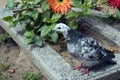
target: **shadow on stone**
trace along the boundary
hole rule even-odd
[[[25,30],[20,30],[22,31],[18,31],[17,34],[22,35],[24,35]]]
[[[116,64],[114,63],[115,64],[108,62],[104,62],[106,63],[102,63],[95,66],[89,69],[94,72],[101,71],[106,71],[107,68],[108,70],[108,68],[113,66],[117,64],[116,62]]]

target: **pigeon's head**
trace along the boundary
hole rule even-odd
[[[68,26],[63,23],[59,23],[55,26],[54,30],[61,33],[67,33],[68,30],[70,30],[69,26]]]

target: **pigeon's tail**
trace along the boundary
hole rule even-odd
[[[107,63],[114,64],[115,64],[117,63],[113,60],[111,59],[116,57],[115,56],[114,53],[106,49],[105,50],[106,54],[107,52],[107,57],[106,55],[105,60]]]
[[[114,65],[117,64],[116,61],[112,60],[108,60],[110,61],[106,61],[106,62]]]
[[[115,56],[114,53],[108,50],[105,51],[108,53],[106,57],[107,57],[108,60],[106,62],[111,64],[115,64],[117,63],[113,60],[111,59],[116,57]]]
[[[108,57],[111,58],[115,58],[115,55],[112,53],[108,53]]]
[[[107,57],[110,58],[115,58],[115,57],[114,53],[108,50],[105,50],[106,54],[107,52]]]

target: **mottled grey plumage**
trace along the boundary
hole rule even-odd
[[[75,30],[70,29],[68,26],[62,23],[60,23],[56,25],[54,29],[55,30],[58,32],[62,33],[64,36],[67,42],[67,48],[70,54],[81,62],[83,66],[89,68],[101,63],[105,62],[109,62],[114,63],[114,61],[111,61],[113,60],[111,59],[115,57],[113,53],[112,55],[112,52],[108,50],[103,47],[94,39],[90,37],[87,37],[79,32]]]

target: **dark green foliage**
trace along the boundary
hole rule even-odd
[[[7,34],[0,34],[0,43],[9,38],[11,37]]]
[[[24,35],[26,38],[26,42],[27,44],[34,43],[39,46],[42,46],[43,42],[42,40],[46,40],[47,39],[54,42],[57,42],[58,38],[58,34],[55,32],[51,30],[55,27],[56,23],[60,22],[64,22],[68,24],[71,28],[76,29],[77,27],[77,23],[76,21],[77,17],[88,14],[90,13],[91,1],[92,0],[85,0],[83,4],[82,1],[83,0],[72,0],[72,6],[75,8],[79,8],[82,10],[79,12],[77,12],[70,10],[64,15],[56,13],[53,13],[51,9],[49,7],[49,2],[48,4],[47,0],[22,0],[22,2],[20,3],[13,0],[8,0],[8,2],[6,6],[6,10],[13,10],[14,14],[11,16],[7,16],[3,18],[5,21],[9,22],[10,27],[14,27],[15,26],[19,23],[22,24],[26,24],[26,30],[24,34]],[[15,7],[18,7],[20,5],[22,6],[16,9]]]

